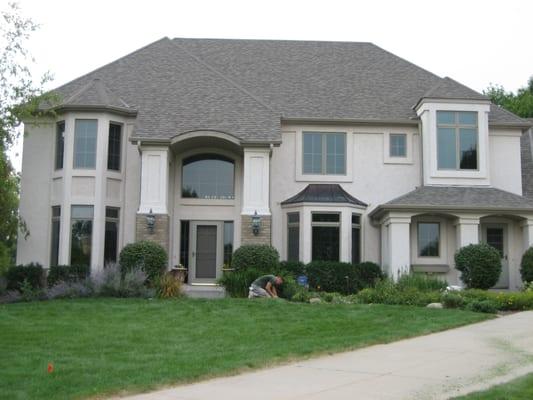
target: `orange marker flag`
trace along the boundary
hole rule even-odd
[[[48,363],[47,370],[48,373],[52,373],[54,371],[54,367],[52,363]]]

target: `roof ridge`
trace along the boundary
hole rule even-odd
[[[126,108],[132,108],[129,104],[124,101],[121,97],[108,87],[102,79],[98,78],[94,78],[86,84],[82,86],[64,101],[62,103],[63,105],[67,105],[72,103],[80,97],[86,92],[92,88],[96,91],[98,98],[102,103],[101,105],[108,106],[114,106]],[[115,100],[118,104],[114,104]]]
[[[155,44],[166,41],[166,40],[171,41],[167,36],[164,37],[146,45],[138,49],[127,54],[97,68],[80,76],[61,85],[55,88],[50,90],[52,92],[57,91],[68,85],[83,79],[92,74],[116,63],[128,57],[138,53]]]
[[[183,41],[192,40],[204,40],[223,41],[246,42],[262,42],[301,43],[327,43],[350,44],[367,44],[374,45],[374,43],[367,41],[352,41],[346,40],[342,41],[328,40],[317,40],[295,39],[263,39],[241,38],[211,38],[207,37],[199,38],[175,37],[170,40],[185,40]]]
[[[185,47],[178,43],[174,40],[170,41],[201,65],[202,65],[229,83],[233,86],[253,99],[258,103],[273,113],[281,116],[281,114],[265,103],[260,99],[229,78],[207,63],[194,54],[188,51]]]

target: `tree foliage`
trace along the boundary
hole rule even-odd
[[[19,182],[20,180],[6,153],[20,135],[20,126],[23,121],[49,114],[51,112],[41,110],[39,105],[45,102],[50,104],[55,101],[53,94],[43,94],[42,86],[52,78],[47,73],[36,82],[33,77],[29,67],[35,62],[27,50],[27,42],[31,35],[39,26],[30,19],[22,16],[19,7],[16,3],[10,3],[7,10],[0,13],[0,253],[14,253],[17,233],[19,226],[25,234],[29,233],[18,214]]]
[[[526,118],[533,118],[533,75],[529,80],[527,86],[518,89],[516,94],[510,91],[508,92],[500,85],[490,85],[484,92],[493,102],[507,110],[512,112],[521,117]]]

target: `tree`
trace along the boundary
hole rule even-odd
[[[56,101],[53,94],[44,94],[42,88],[45,83],[51,80],[51,76],[46,73],[36,83],[30,71],[31,64],[35,62],[27,50],[26,45],[32,33],[38,29],[38,25],[31,20],[21,15],[19,6],[15,3],[10,3],[7,10],[0,13],[0,273],[5,266],[7,253],[12,260],[16,244],[17,232],[19,228],[26,234],[30,234],[18,213],[19,193],[19,186],[20,178],[14,169],[8,157],[7,152],[20,135],[20,128],[22,121],[32,118],[39,118],[51,113],[40,108],[40,104],[46,103],[51,104]]]
[[[523,118],[533,118],[533,75],[529,80],[527,86],[518,89],[517,93],[510,92],[506,92],[502,85],[490,85],[484,92],[493,102]]]

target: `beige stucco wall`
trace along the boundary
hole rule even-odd
[[[491,186],[520,195],[522,195],[521,164],[520,139],[521,135],[521,131],[517,129],[509,129],[505,130],[499,129],[490,129],[489,134],[490,174]]]

